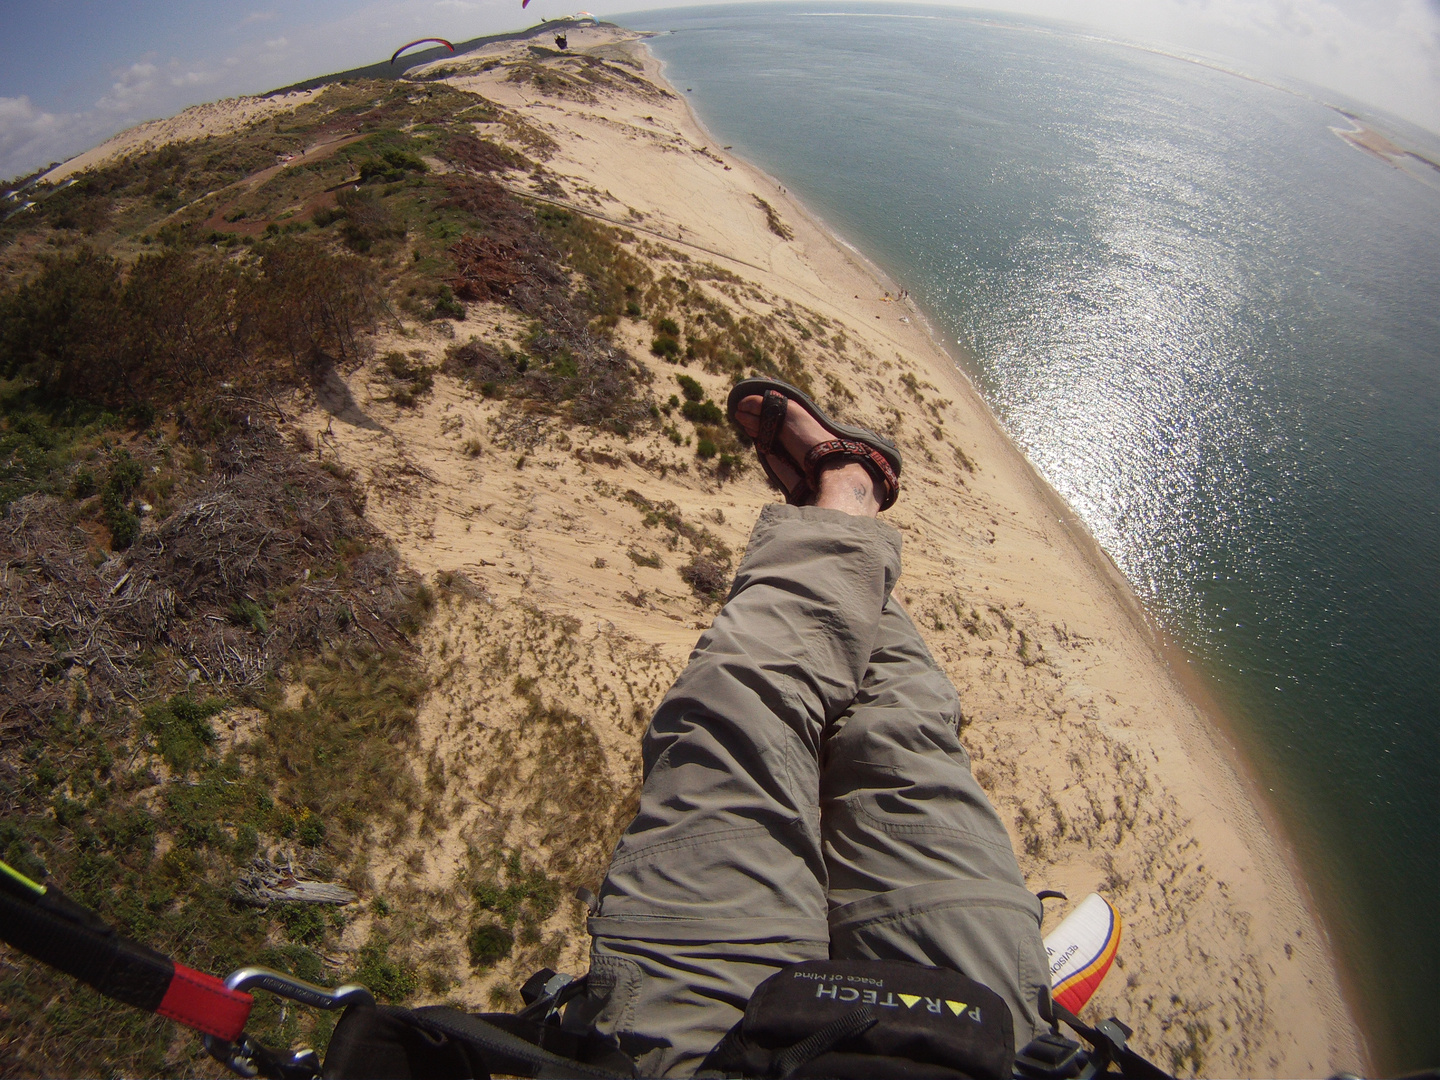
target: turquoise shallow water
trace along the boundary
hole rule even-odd
[[[1316,98],[1045,24],[924,7],[739,5],[641,14],[620,20],[633,28],[676,31],[650,44],[716,137],[767,170],[902,283],[973,357],[971,375],[1016,441],[1085,521],[1213,688],[1288,831],[1356,986],[1366,1027],[1386,1069],[1440,1064],[1440,1014],[1432,985],[1440,960],[1440,768],[1440,230],[1440,183],[1428,184],[1352,148],[1330,129],[1350,125]],[[1434,157],[1440,138],[1403,129]]]

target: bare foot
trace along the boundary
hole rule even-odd
[[[874,480],[864,466],[853,460],[821,468],[818,480],[818,493],[811,505],[841,510],[855,516],[877,516],[880,504],[874,490]],[[779,440],[794,462],[802,462],[811,448],[835,437],[797,402],[789,401]],[[751,438],[758,438],[763,398],[759,395],[752,395],[741,400],[736,409],[736,420]],[[803,479],[792,465],[781,456],[772,454],[768,458],[769,464],[789,491]]]

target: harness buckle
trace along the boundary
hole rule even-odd
[[[276,1080],[314,1080],[320,1076],[321,1064],[319,1057],[313,1049],[306,1048],[294,1051],[273,1051],[244,1033],[234,1043],[208,1034],[203,1040],[207,1052],[236,1074],[247,1079],[262,1076]],[[225,980],[225,987],[237,991],[266,990],[277,996],[312,1007],[327,1010],[343,1009],[353,1004],[374,1004],[374,997],[368,989],[358,984],[347,984],[331,990],[261,966],[250,966],[235,970]]]

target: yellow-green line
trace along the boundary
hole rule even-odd
[[[0,871],[15,882],[39,895],[45,895],[46,887],[35,882],[0,860]]]

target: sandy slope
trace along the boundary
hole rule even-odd
[[[58,183],[84,171],[133,154],[151,151],[172,143],[228,134],[265,117],[293,110],[316,96],[319,90],[306,90],[282,95],[242,97],[193,106],[172,117],[150,121],[119,133],[98,146],[55,167],[40,178],[44,183]]]
[[[1169,1069],[1209,1075],[1322,1075],[1363,1065],[1358,1037],[1341,1000],[1328,946],[1279,847],[1206,719],[1186,695],[1122,579],[1004,435],[913,308],[889,298],[897,290],[757,171],[713,146],[678,95],[607,94],[594,103],[540,96],[480,62],[518,54],[524,46],[490,46],[449,80],[520,111],[559,145],[545,166],[562,184],[557,200],[630,226],[656,272],[692,278],[736,311],[816,330],[800,347],[827,408],[892,435],[906,452],[905,491],[889,518],[905,535],[905,571],[898,590],[962,694],[975,772],[1010,825],[1029,884],[1080,896],[1099,888],[1126,918],[1120,958],[1089,1015],[1117,1015],[1136,1029],[1136,1045]],[[755,468],[730,481],[664,436],[601,436],[483,399],[443,376],[419,409],[393,406],[377,368],[333,376],[295,420],[319,453],[355,470],[369,491],[369,514],[415,567],[441,584],[441,608],[424,647],[437,686],[421,714],[427,806],[414,835],[378,845],[370,869],[376,889],[417,909],[412,954],[451,976],[431,991],[476,1007],[511,1000],[508,989],[540,964],[584,970],[583,908],[569,900],[502,965],[475,975],[462,948],[469,884],[494,872],[493,851],[514,852],[566,884],[594,884],[633,804],[643,723],[713,613],[678,577],[686,541],[646,506],[718,536],[739,556],[759,506],[774,497]],[[659,67],[629,34],[571,29],[570,47],[640,61],[656,81]],[[376,350],[400,349],[437,362],[449,340],[436,326],[390,326]],[[522,330],[503,310],[473,304],[457,335],[514,342]],[[651,368],[660,400],[676,389],[673,368],[648,355],[649,326],[626,322],[624,343]],[[772,232],[756,196],[772,204],[794,239]],[[687,368],[722,403],[724,380]],[[347,931],[347,943],[364,940],[364,918]],[[726,283],[707,263],[742,278]]]

